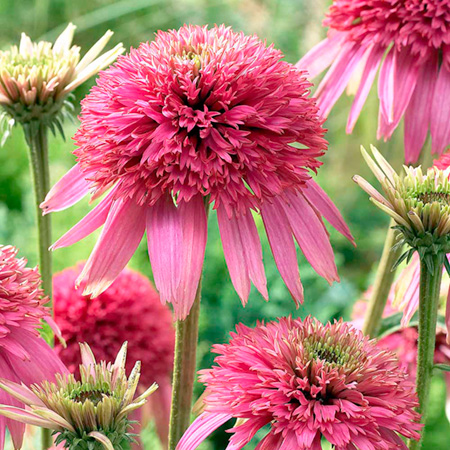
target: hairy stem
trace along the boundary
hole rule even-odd
[[[422,260],[421,262],[419,304],[419,328],[416,389],[419,401],[418,411],[422,416],[422,423],[425,423],[433,369],[434,356],[436,337],[436,328],[441,284],[444,260],[445,254],[439,254],[433,257],[433,267],[431,272],[427,267],[426,263]],[[421,448],[423,439],[423,429],[420,441],[412,441],[410,444],[410,450],[417,450]]]
[[[175,450],[177,444],[189,425],[192,405],[193,389],[196,370],[196,354],[198,338],[198,324],[200,308],[201,286],[200,281],[197,291],[196,299],[186,320],[176,322],[176,337],[174,367],[172,393],[172,400],[169,431],[169,450]]]
[[[392,284],[396,273],[391,269],[401,254],[402,248],[394,250],[392,248],[395,243],[395,231],[392,227],[396,224],[391,220],[387,234],[381,259],[378,267],[371,297],[365,317],[363,328],[363,333],[372,337],[376,337]]]
[[[51,307],[52,283],[52,256],[49,250],[51,243],[51,222],[50,215],[43,216],[39,206],[43,201],[50,188],[48,153],[47,127],[41,123],[34,126],[28,125],[24,126],[24,131],[29,150],[30,163],[35,199],[36,217],[38,233],[39,263],[39,268],[42,280],[42,287],[45,293],[49,298]],[[50,430],[42,429],[42,437],[41,441],[43,450],[50,448],[53,444],[53,442]]]

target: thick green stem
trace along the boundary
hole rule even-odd
[[[396,273],[391,269],[401,254],[402,248],[394,250],[392,248],[395,243],[395,238],[396,232],[392,227],[396,224],[391,220],[387,234],[381,259],[377,271],[375,282],[374,282],[372,294],[365,317],[363,328],[363,333],[373,338],[376,337],[389,294]]]
[[[39,260],[39,268],[42,279],[42,284],[45,294],[51,298],[52,288],[52,261],[51,252],[48,250],[51,244],[51,224],[50,215],[42,216],[42,211],[39,206],[43,201],[50,188],[48,154],[47,127],[41,123],[37,128],[33,127],[25,127],[25,133],[30,152],[30,162],[35,198],[36,216],[38,232]]]
[[[169,450],[175,450],[177,444],[189,425],[192,406],[193,389],[196,370],[196,355],[198,336],[198,324],[200,308],[201,286],[201,281],[197,290],[196,298],[189,315],[185,321],[176,321],[176,337],[174,367],[172,391],[172,400],[169,433]]]
[[[436,337],[436,328],[442,276],[444,260],[445,254],[439,254],[433,257],[433,271],[428,270],[426,263],[421,261],[419,304],[419,329],[418,348],[416,389],[419,401],[418,411],[422,416],[422,423],[425,423],[433,369],[434,356]],[[417,450],[421,448],[423,439],[423,429],[420,441],[412,441],[410,444],[410,450]]]
[[[35,197],[36,217],[38,233],[39,261],[39,268],[42,280],[42,286],[45,294],[49,296],[51,307],[52,283],[52,256],[49,250],[51,243],[51,224],[50,215],[43,216],[39,206],[43,201],[50,187],[48,152],[47,127],[41,123],[35,127],[30,125],[24,126],[24,130],[29,149],[31,170]],[[41,441],[43,450],[50,448],[53,444],[53,442],[50,430],[42,429],[42,436]]]

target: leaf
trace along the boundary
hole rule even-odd
[[[444,364],[436,364],[432,367],[435,369],[442,370],[440,371],[450,372],[450,365]]]

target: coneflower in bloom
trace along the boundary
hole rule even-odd
[[[306,70],[314,77],[331,66],[316,92],[322,115],[327,115],[348,84],[355,84],[356,96],[348,118],[347,132],[351,133],[379,70],[378,95],[380,102],[379,115],[378,138],[389,139],[403,116],[405,120],[405,159],[407,164],[416,162],[430,130],[433,152],[442,153],[450,143],[450,126],[447,105],[443,100],[450,96],[450,3],[446,0],[383,0],[334,0],[324,22],[329,28],[328,37],[311,50],[297,65]]]
[[[157,389],[157,385],[153,384],[139,396],[135,397],[140,375],[140,362],[137,362],[128,378],[125,371],[126,355],[126,342],[119,352],[114,363],[101,362],[97,364],[94,355],[87,344],[80,344],[81,349],[82,363],[79,369],[81,380],[76,380],[74,374],[57,375],[55,382],[44,381],[29,388],[0,377],[0,388],[26,405],[27,410],[0,404],[0,415],[26,424],[40,426],[54,431],[56,445],[63,444],[65,448],[84,450],[120,450],[127,447],[133,439],[129,432],[131,426],[128,415],[144,405],[147,398]]]
[[[156,382],[160,388],[147,400],[160,438],[163,443],[167,441],[170,409],[171,381],[175,336],[171,313],[168,307],[161,304],[157,293],[147,278],[135,271],[124,269],[110,287],[97,297],[92,299],[82,294],[82,289],[75,289],[75,282],[83,268],[83,263],[53,275],[53,296],[54,318],[66,343],[65,349],[59,342],[55,347],[56,352],[72,373],[76,373],[81,360],[78,342],[86,342],[99,360],[112,361],[125,339],[128,343],[128,351],[126,369],[129,372],[137,361],[143,361],[138,391]],[[143,417],[135,417],[141,423]],[[138,433],[136,426],[133,431]]]
[[[62,130],[58,114],[68,105],[66,100],[69,93],[93,75],[113,62],[119,54],[124,51],[122,43],[100,56],[99,55],[113,34],[110,30],[80,59],[80,47],[71,45],[76,27],[70,23],[53,44],[45,41],[35,43],[23,32],[19,47],[13,46],[8,50],[0,52],[0,105],[4,108],[5,112],[0,119],[7,128],[4,132],[3,139],[5,139],[15,121],[25,124],[30,124],[37,120],[44,122],[52,127],[56,126]]]
[[[143,43],[139,48],[120,58],[114,66],[100,74],[97,84],[83,101],[80,127],[75,136],[77,163],[52,189],[42,207],[45,213],[69,207],[91,191],[94,199],[109,190],[105,199],[55,244],[54,249],[70,245],[104,225],[102,233],[80,277],[86,281],[85,294],[98,295],[110,285],[131,257],[146,231],[150,258],[156,285],[163,301],[173,302],[177,319],[186,317],[194,300],[201,273],[207,236],[207,218],[204,205],[215,204],[225,257],[233,284],[243,303],[247,302],[251,280],[264,297],[268,297],[260,242],[252,211],[260,211],[279,272],[295,300],[302,301],[303,297],[293,236],[316,271],[330,282],[338,279],[332,250],[322,216],[348,238],[353,239],[340,214],[327,196],[311,179],[310,173],[320,166],[319,158],[327,146],[315,103],[308,97],[310,85],[302,72],[282,60],[281,52],[251,36],[236,33],[224,26],[212,28],[185,25],[177,31],[159,32],[152,43]]]
[[[324,325],[309,316],[305,320],[286,318],[265,324],[258,324],[254,330],[239,324],[229,344],[215,346],[213,351],[219,354],[212,369],[202,371],[200,379],[206,384],[205,397],[205,412],[198,417],[180,441],[177,450],[194,450],[212,432],[231,418],[240,419],[232,430],[229,448],[242,449],[262,427],[270,424],[270,430],[257,446],[257,450],[320,450],[322,436],[338,450],[365,449],[407,449],[399,435],[412,439],[418,439],[419,415],[413,410],[417,403],[413,384],[409,381],[406,373],[398,367],[398,362],[393,354],[377,347],[375,341],[365,337],[350,324],[341,321]]]
[[[45,318],[53,325],[48,309],[44,305],[48,300],[41,288],[41,280],[37,269],[26,267],[27,260],[17,258],[17,250],[10,246],[0,246],[0,315],[2,319],[0,327],[0,377],[11,381],[28,385],[48,379],[53,380],[56,373],[66,373],[67,369],[48,345],[39,335],[40,321]],[[24,425],[1,416],[0,421],[0,449],[3,450],[5,439],[5,429],[8,428],[15,448],[21,448],[24,430]],[[0,403],[16,407],[22,406],[21,402],[2,391],[0,395]]]

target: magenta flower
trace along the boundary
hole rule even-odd
[[[86,342],[100,360],[109,361],[114,359],[124,340],[128,342],[126,369],[129,374],[138,360],[143,362],[138,390],[144,390],[155,382],[160,388],[147,400],[162,443],[167,441],[171,396],[171,376],[172,372],[175,334],[170,310],[160,302],[159,297],[148,279],[137,272],[127,269],[123,270],[111,286],[104,292],[94,299],[82,295],[82,289],[75,289],[75,282],[83,268],[83,263],[53,275],[53,295],[55,320],[68,347],[57,344],[55,350],[72,373],[77,373],[81,360],[78,342]],[[142,414],[135,418],[142,424]],[[134,426],[134,433],[140,431]]]
[[[405,120],[405,159],[407,164],[416,162],[430,130],[432,139],[432,151],[441,154],[450,143],[450,128],[448,104],[441,99],[450,97],[450,2],[445,0],[383,0],[334,0],[323,25],[329,26],[328,38],[316,46],[298,63],[298,67],[308,70],[312,78],[332,65],[316,92],[322,115],[326,117],[348,84],[355,84],[356,96],[348,118],[347,132],[351,133],[366,100],[379,68],[378,95],[380,101],[378,138],[389,139],[403,116]]]
[[[186,26],[177,31],[159,32],[152,43],[144,43],[101,74],[97,84],[82,103],[81,126],[75,136],[77,163],[51,191],[42,206],[45,213],[69,207],[91,191],[94,199],[109,190],[108,195],[86,217],[55,243],[54,248],[71,245],[104,225],[102,233],[79,279],[86,281],[85,294],[98,295],[110,285],[130,259],[146,231],[150,258],[156,285],[162,301],[173,303],[177,319],[186,318],[194,299],[201,273],[207,236],[207,217],[204,204],[213,203],[216,210],[226,260],[233,284],[243,303],[247,302],[251,280],[264,297],[268,297],[260,241],[251,210],[260,212],[279,271],[295,301],[302,301],[303,297],[293,236],[316,271],[330,282],[338,279],[332,250],[322,216],[350,240],[351,235],[340,214],[323,191],[311,180],[310,171],[316,171],[327,145],[314,101],[308,98],[310,85],[302,72],[282,60],[281,52],[255,38],[239,34],[224,26],[214,28]]]
[[[217,366],[201,372],[201,381],[206,384],[205,412],[197,418],[180,441],[177,450],[194,450],[212,432],[231,418],[239,419],[237,425],[229,431],[233,433],[228,449],[238,450],[243,448],[263,426],[270,424],[270,430],[257,446],[257,450],[321,450],[321,437],[328,440],[336,450],[377,449],[407,449],[399,435],[413,439],[419,439],[419,415],[413,410],[417,403],[413,385],[402,370],[393,354],[377,347],[374,340],[370,340],[350,325],[341,321],[325,325],[309,317],[304,320],[288,318],[266,324],[258,324],[254,330],[239,324],[229,344],[215,346]]]
[[[67,369],[39,334],[40,323],[41,319],[46,319],[53,325],[48,308],[43,306],[48,300],[41,288],[41,280],[37,269],[26,267],[27,261],[16,257],[17,251],[13,246],[0,246],[0,315],[1,319],[0,330],[0,378],[27,385],[40,382],[47,379],[53,380],[56,373],[67,373]],[[24,426],[20,423],[0,416],[0,450],[4,449],[6,426],[11,435],[15,448],[20,448],[23,440]],[[0,404],[16,407],[24,406],[20,402],[0,389]]]

